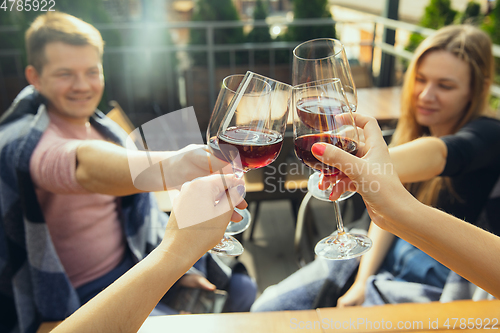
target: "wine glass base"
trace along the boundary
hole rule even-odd
[[[355,234],[345,233],[338,235],[336,232],[318,242],[315,248],[315,252],[317,255],[327,259],[336,260],[344,260],[354,258],[363,255],[371,248],[372,244],[371,239],[364,235],[360,234]]]
[[[247,208],[242,210],[235,207],[235,211],[240,214],[243,218],[241,221],[237,222],[230,222],[227,228],[226,229],[225,233],[229,235],[233,235],[241,233],[248,229],[251,223],[251,215]]]
[[[233,237],[227,234],[225,234],[223,239],[213,248],[209,251],[210,253],[222,256],[228,256],[232,257],[241,255],[243,253],[244,249],[241,243]]]
[[[323,190],[319,189],[318,185],[320,181],[320,177],[321,173],[317,172],[315,172],[309,177],[308,182],[308,191],[316,198],[323,201],[332,202],[329,198],[331,191],[330,189],[326,190]],[[346,191],[336,200],[339,201],[346,200],[355,194],[355,192]]]

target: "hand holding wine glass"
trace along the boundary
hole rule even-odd
[[[309,167],[329,177],[338,175],[340,171],[333,166],[321,162],[313,154],[311,150],[315,143],[322,142],[331,144],[356,156],[359,143],[357,129],[344,92],[339,79],[326,79],[324,80],[314,81],[295,86],[293,93],[293,116],[295,152],[298,158]],[[367,236],[345,233],[339,207],[337,200],[334,205],[337,221],[337,234],[325,238],[316,245],[315,254],[330,259],[346,259],[358,256],[366,252],[371,246],[371,241]]]
[[[235,75],[225,78],[212,116],[207,134],[209,148],[215,156],[232,164],[234,172],[241,177],[245,172],[266,166],[274,161],[280,152],[283,140],[291,97],[292,87],[288,85],[248,71],[245,76]],[[228,255],[238,255],[243,249],[237,240],[227,234],[221,243],[213,249],[213,252]],[[228,227],[238,229],[240,223],[246,223],[242,221]],[[248,223],[242,225],[241,232],[248,228]],[[230,230],[231,234],[238,233]]]

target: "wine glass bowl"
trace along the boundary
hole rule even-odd
[[[334,78],[339,79],[348,102],[346,106],[350,108],[351,112],[355,112],[357,108],[357,93],[344,45],[338,40],[330,38],[319,38],[300,43],[293,51],[294,60],[293,67],[293,86],[313,81]]]

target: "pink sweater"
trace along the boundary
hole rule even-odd
[[[76,163],[76,149],[83,140],[103,140],[102,136],[91,126],[73,124],[49,112],[50,123],[33,153],[30,163],[30,172],[35,185],[36,194],[40,204],[54,245],[63,266],[72,284],[76,288],[107,273],[119,264],[125,254],[125,240],[119,217],[119,199],[113,196],[91,193],[78,184],[75,177]]]

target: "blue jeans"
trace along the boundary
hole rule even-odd
[[[394,275],[396,281],[403,281],[424,284],[440,288],[443,288],[450,271],[449,269],[419,249],[400,238],[396,238],[385,259],[380,270],[385,270]]]
[[[269,287],[263,293],[255,302],[251,309],[252,312],[291,310],[303,310],[313,308],[318,295],[327,284],[342,288],[357,268],[359,260],[355,259],[345,260],[329,260],[318,257],[313,261],[277,284]],[[450,270],[420,250],[403,240],[396,238],[377,274],[387,271],[393,275],[395,281],[413,282],[417,284],[439,288],[443,288]]]
[[[135,264],[131,254],[128,251],[125,256],[125,257],[119,265],[112,270],[106,274],[76,289],[80,299],[82,305],[87,302],[107,287],[121,276],[131,268]]]

